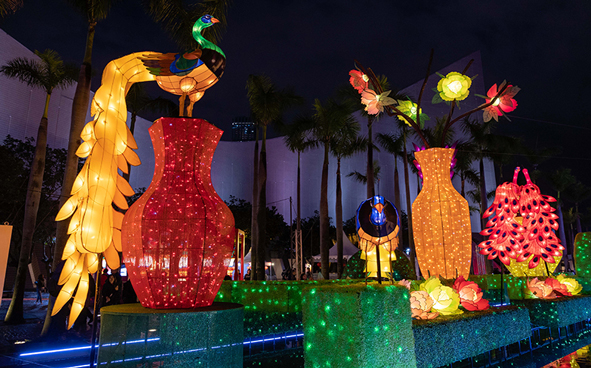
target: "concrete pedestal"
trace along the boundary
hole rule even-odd
[[[235,303],[214,303],[209,307],[194,309],[147,309],[138,304],[128,304],[105,307],[101,309],[101,325],[98,360],[98,367],[205,367],[209,368],[220,367],[243,367],[243,306]]]

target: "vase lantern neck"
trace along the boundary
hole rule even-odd
[[[455,149],[451,148],[432,148],[416,152],[415,153],[415,157],[419,163],[423,174],[423,186],[425,189],[438,184],[436,183],[448,182],[451,186],[450,170],[451,172],[450,166]]]

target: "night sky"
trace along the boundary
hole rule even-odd
[[[296,92],[306,97],[307,103],[303,110],[309,111],[314,98],[327,99],[341,85],[348,82],[348,74],[355,58],[379,74],[385,74],[394,88],[401,89],[423,79],[431,47],[435,50],[433,72],[475,51],[481,51],[485,84],[487,88],[506,79],[523,90],[516,96],[519,106],[512,114],[512,123],[502,119],[496,132],[521,137],[532,147],[562,146],[563,152],[546,164],[551,170],[561,166],[570,167],[578,178],[590,185],[588,139],[591,129],[587,122],[588,102],[591,97],[590,52],[591,3],[584,1],[565,2],[553,1],[496,1],[492,2],[460,1],[305,1],[271,0],[243,1],[235,0],[229,9],[227,30],[219,45],[227,56],[226,72],[219,83],[207,91],[204,98],[195,105],[194,116],[204,118],[227,131],[234,117],[249,114],[245,85],[248,74],[266,73],[281,87],[293,86]],[[25,0],[24,8],[0,21],[0,27],[31,50],[53,48],[66,60],[78,64],[82,61],[87,26],[84,19],[63,1],[47,0]],[[101,70],[111,60],[136,51],[179,52],[164,30],[145,15],[138,0],[116,3],[107,19],[98,23],[92,64],[97,73],[93,81],[93,91],[99,87]],[[526,165],[521,158],[516,164]]]

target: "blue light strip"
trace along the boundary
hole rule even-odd
[[[272,341],[286,339],[296,337],[304,336],[303,331],[301,334],[298,330],[298,332],[292,335],[287,336],[283,336],[272,338],[266,339],[252,340],[245,340],[243,344],[244,345],[249,345],[261,342]]]
[[[19,357],[23,357],[30,356],[50,354],[75,351],[89,349],[93,346],[89,345],[87,346],[76,347],[70,348],[60,349],[41,351],[25,353],[19,355]],[[136,340],[122,342],[121,345],[130,344],[158,341],[161,339],[159,338],[152,338],[148,339]],[[101,346],[111,346],[120,345],[120,343],[113,343],[109,344],[104,344]]]
[[[24,353],[19,355],[19,357],[36,356],[58,353],[63,353],[91,349],[90,345],[87,346],[84,346],[60,349],[48,350]],[[302,331],[296,331],[298,332],[288,335],[271,338],[259,338],[255,340],[250,339],[244,340],[243,345],[244,346],[272,341],[283,340],[293,338],[303,337],[304,335]],[[148,339],[144,339],[127,341],[120,343],[112,343],[102,344],[101,347],[107,347],[128,344],[128,345],[133,344],[159,341],[161,338],[150,338]],[[175,354],[184,354],[206,350],[204,347],[199,349],[195,349],[176,352],[168,354],[162,354],[147,356],[144,358],[154,358],[168,356]],[[110,363],[124,362],[142,359],[144,357],[139,357],[137,358],[130,358],[123,360]],[[238,345],[236,344],[232,344],[230,345],[224,345],[211,347],[211,349],[218,349]],[[80,366],[68,367],[66,368],[80,368],[87,367],[90,365],[78,365]]]

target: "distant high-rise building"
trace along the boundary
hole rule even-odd
[[[232,141],[250,141],[255,139],[255,126],[253,122],[247,117],[238,117],[233,120],[232,125]]]

